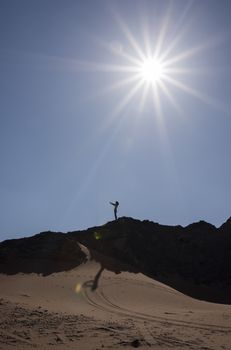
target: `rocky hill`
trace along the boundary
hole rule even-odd
[[[145,220],[141,221],[124,217],[101,226],[82,231],[78,231],[66,233],[44,232],[32,237],[5,241],[0,244],[0,273],[13,274],[20,272],[28,273],[33,272],[45,275],[55,272],[70,270],[87,260],[86,254],[81,248],[81,244],[88,248],[92,258],[101,263],[102,269],[106,268],[117,273],[121,271],[141,272],[153,278],[169,285],[193,297],[210,301],[222,303],[231,303],[231,218],[219,228],[203,221],[185,227],[179,226],[167,226]]]

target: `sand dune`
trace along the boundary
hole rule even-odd
[[[104,269],[99,277],[97,288],[94,289],[95,277],[102,266],[94,261],[89,261],[68,272],[55,273],[48,276],[33,274],[0,275],[0,308],[1,312],[0,335],[0,349],[30,349],[34,348],[49,349],[118,349],[122,348],[129,349],[135,348],[152,349],[230,349],[231,335],[231,306],[198,301],[143,275],[126,272],[116,274]]]

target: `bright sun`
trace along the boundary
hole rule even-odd
[[[158,83],[164,76],[164,66],[159,60],[155,59],[145,59],[141,64],[140,69],[140,73],[141,77],[145,82],[153,84]]]
[[[130,102],[139,93],[139,110],[143,110],[148,99],[154,103],[154,107],[160,121],[162,117],[162,107],[161,105],[163,96],[176,111],[178,113],[182,113],[181,108],[173,94],[175,88],[206,103],[211,104],[210,98],[188,84],[185,77],[203,72],[195,66],[192,70],[188,65],[193,56],[209,47],[203,43],[192,47],[181,50],[179,44],[184,37],[184,32],[177,32],[173,35],[170,27],[171,11],[169,9],[164,17],[160,27],[155,29],[153,34],[151,28],[148,27],[148,21],[143,23],[141,30],[143,35],[141,42],[137,41],[127,24],[120,16],[116,14],[115,18],[123,35],[127,40],[124,46],[119,42],[108,43],[103,41],[101,44],[109,50],[109,52],[121,59],[121,63],[117,59],[115,64],[99,64],[89,63],[90,70],[102,71],[106,73],[110,72],[113,73],[118,72],[120,77],[117,81],[105,88],[102,92],[103,96],[106,92],[119,91],[124,87],[128,87],[127,93],[123,93],[121,101],[116,106],[113,115],[118,115]],[[87,66],[84,62],[84,67]]]

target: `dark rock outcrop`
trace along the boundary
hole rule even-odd
[[[13,240],[8,240],[0,243],[0,272],[8,274],[15,274],[19,272],[28,273],[39,273],[46,275],[53,273],[72,269],[85,261],[86,255],[81,250],[77,243],[69,239],[64,233],[43,232],[32,237]]]
[[[165,283],[182,292],[197,298],[222,303],[231,303],[231,218],[219,228],[202,221],[184,227],[180,226],[167,226],[145,220],[141,221],[130,218],[121,218],[116,221],[112,221],[102,226],[90,228],[88,230],[72,232],[66,234],[49,232],[40,234],[33,237],[17,240],[7,241],[0,243],[0,273],[33,272],[45,274],[71,269],[77,266],[84,261],[86,257],[79,247],[78,243],[85,245],[90,251],[92,258],[101,263],[102,269],[106,268],[117,273],[121,271],[142,272],[150,277]]]
[[[224,231],[231,232],[231,216],[222,226],[221,224],[220,230]]]

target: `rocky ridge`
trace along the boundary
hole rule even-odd
[[[87,257],[81,248],[81,244],[89,249],[91,257],[100,263],[102,269],[108,269],[117,273],[121,271],[141,272],[152,278],[167,284],[193,297],[210,301],[225,303],[231,303],[231,217],[219,228],[202,221],[184,227],[180,226],[166,226],[146,220],[142,221],[131,218],[123,217],[115,221],[109,222],[104,225],[90,228],[86,230],[66,233],[44,232],[31,237],[14,240],[8,240],[0,243],[0,273],[11,274],[22,273],[39,273],[46,275],[56,272],[71,270],[86,261]]]

